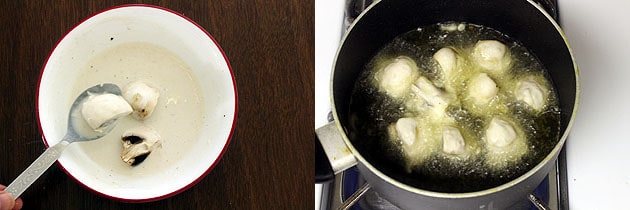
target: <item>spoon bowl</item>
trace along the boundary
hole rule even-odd
[[[108,94],[121,95],[121,89],[117,85],[109,83],[104,83],[102,84],[96,85],[89,88],[82,92],[73,103],[70,110],[68,118],[68,129],[62,141],[66,141],[70,143],[76,141],[88,141],[98,139],[109,133],[115,126],[116,119],[110,119],[109,121],[105,122],[103,126],[97,130],[91,128],[83,118],[81,112],[84,103],[90,96],[95,95]]]
[[[68,126],[66,134],[60,142],[48,148],[23,172],[4,190],[17,198],[36,180],[58,159],[63,151],[71,143],[81,141],[89,141],[98,139],[108,134],[115,126],[117,119],[111,119],[105,123],[100,129],[96,130],[92,129],[83,118],[81,114],[81,109],[85,101],[92,95],[109,94],[121,95],[121,90],[116,84],[104,83],[89,88],[84,91],[76,98],[71,107],[68,116]]]

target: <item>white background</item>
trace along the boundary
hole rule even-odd
[[[336,50],[342,37],[343,12],[345,4],[345,0],[315,0],[315,82],[315,128],[321,127],[327,123],[327,113],[331,110],[330,92],[330,81],[333,61],[336,54]],[[322,185],[315,185],[315,209],[320,210],[321,189]]]
[[[580,70],[581,99],[575,123],[567,142],[568,181],[570,209],[629,209],[628,200],[630,196],[630,121],[630,28],[627,23],[630,19],[630,0],[605,0],[601,1],[583,0],[559,0],[560,21],[572,48]]]

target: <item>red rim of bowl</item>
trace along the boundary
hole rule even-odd
[[[36,112],[39,129],[42,136],[42,139],[46,147],[50,147],[43,133],[43,130],[41,124],[39,108],[39,95],[42,77],[45,69],[52,54],[58,46],[61,41],[65,39],[68,34],[75,30],[76,27],[95,16],[108,11],[121,8],[134,7],[141,7],[157,9],[179,16],[192,24],[208,36],[220,51],[226,63],[230,73],[234,90],[234,117],[232,122],[231,129],[226,142],[222,150],[217,158],[204,173],[187,185],[179,189],[164,195],[155,197],[139,199],[132,199],[117,197],[103,193],[86,185],[73,176],[58,160],[57,162],[58,166],[77,183],[78,183],[85,188],[103,197],[118,201],[134,203],[150,202],[160,200],[171,197],[184,191],[195,185],[205,177],[218,163],[227,149],[229,145],[235,129],[238,105],[238,98],[235,79],[233,71],[228,59],[223,50],[214,38],[201,26],[189,18],[182,14],[166,8],[158,6],[146,4],[126,4],[108,8],[97,12],[80,21],[64,34],[61,39],[59,39],[49,54],[42,67],[38,82],[36,102],[37,111]]]

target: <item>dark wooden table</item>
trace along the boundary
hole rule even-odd
[[[25,204],[23,209],[313,209],[313,164],[314,44],[314,2],[299,0],[242,0],[178,1],[130,1],[3,1],[0,6],[0,111],[0,183],[7,185],[44,151],[45,147],[41,140],[36,115],[36,89],[42,65],[55,44],[67,31],[91,14],[109,7],[129,3],[146,3],[165,7],[181,13],[195,21],[208,31],[223,48],[232,65],[237,82],[239,101],[236,130],[227,151],[217,166],[195,186],[175,196],[155,202],[138,204],[122,203],[103,198],[83,188],[68,176],[55,164],[21,196]]]

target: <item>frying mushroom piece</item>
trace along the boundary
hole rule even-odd
[[[123,96],[126,101],[130,104],[133,109],[132,115],[136,118],[142,120],[150,116],[153,112],[157,104],[159,96],[160,95],[158,90],[149,86],[145,83],[140,81],[130,83],[123,88]]]
[[[410,58],[404,56],[400,56],[392,60],[388,65],[381,69],[376,73],[376,79],[378,86],[381,91],[394,98],[400,98],[404,96],[408,92],[409,88],[418,76],[419,75],[418,68],[415,62]]]
[[[490,73],[497,74],[501,74],[507,71],[511,63],[511,58],[509,50],[505,45],[498,41],[494,40],[481,40],[476,43],[472,53],[472,57],[476,62],[479,66],[486,70]]]
[[[451,101],[447,93],[438,88],[429,80],[425,76],[421,76],[417,79],[416,83],[411,86],[411,90],[422,99],[423,99],[425,103],[433,112],[437,116],[443,116],[447,107],[448,107]]]
[[[459,59],[457,54],[452,48],[447,47],[443,48],[442,48],[435,53],[432,58],[437,62],[441,69],[443,76],[444,74],[444,79],[448,80],[452,75],[456,73],[457,64],[458,60]]]
[[[485,155],[485,161],[492,170],[501,170],[512,163],[520,160],[528,151],[527,140],[519,127],[519,125],[508,119],[500,119],[497,117],[493,117],[489,124],[485,134],[485,141],[487,152]]]
[[[122,152],[121,157],[124,162],[131,166],[135,166],[144,161],[149,154],[160,144],[161,138],[159,134],[152,128],[145,126],[142,126],[130,129],[123,133],[121,140],[122,140],[123,151]]]
[[[83,104],[81,109],[81,113],[83,117],[90,127],[96,131],[100,131],[104,127],[105,127],[111,123],[114,120],[127,115],[131,113],[132,109],[130,105],[120,96],[113,94],[106,93],[108,94],[90,95]]]
[[[498,92],[498,88],[496,83],[485,73],[481,73],[470,80],[469,87],[470,85],[469,92],[469,96],[473,98],[476,104],[487,104]]]
[[[493,118],[490,123],[486,131],[486,142],[491,146],[497,148],[502,148],[507,146],[511,144],[517,139],[517,134],[515,130],[512,125],[508,122],[497,118]]]
[[[459,129],[451,126],[445,126],[444,128],[443,126],[442,136],[442,140],[443,142],[442,147],[442,151],[447,154],[455,155],[459,155],[464,153],[465,151],[465,142],[463,137]]]
[[[397,122],[395,127],[399,138],[403,142],[407,145],[412,145],[416,140],[417,130],[417,122],[412,118],[400,118]]]
[[[517,83],[517,87],[516,96],[517,100],[523,101],[527,104],[533,109],[537,111],[541,111],[545,105],[548,97],[548,93],[544,87],[532,78],[529,78],[524,80]]]

